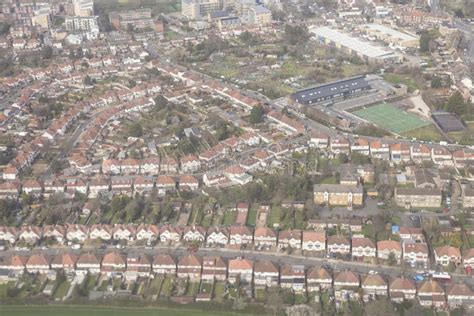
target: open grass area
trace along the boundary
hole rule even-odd
[[[247,221],[247,225],[250,226],[255,226],[256,224],[256,220],[258,211],[257,208],[253,207],[251,207],[248,213]]]
[[[226,225],[231,225],[235,223],[237,212],[229,211],[228,211],[224,213],[223,223],[221,224]]]
[[[67,293],[70,287],[70,283],[66,280],[60,284],[59,285],[56,289],[53,295],[53,298],[56,299],[62,300]]]
[[[200,285],[200,283],[198,282],[189,282],[187,288],[186,295],[193,296],[194,296],[198,293]]]
[[[221,282],[216,282],[214,286],[214,297],[216,300],[221,301],[224,299],[225,287],[225,283]]]
[[[410,138],[415,138],[418,140],[429,141],[433,141],[437,142],[446,140],[444,138],[437,129],[434,125],[427,125],[429,126],[424,126],[419,128],[408,131],[409,132],[402,133],[402,137],[403,136]]]
[[[168,297],[170,296],[173,289],[173,285],[171,276],[166,276],[163,282],[160,295],[164,297]]]
[[[419,88],[415,81],[409,76],[404,76],[391,73],[387,73],[383,76],[386,81],[387,81],[394,84],[403,84],[407,86],[409,92],[412,92],[418,89],[420,89]]]
[[[389,104],[380,104],[352,112],[356,115],[380,127],[395,133],[399,134],[428,125],[430,123],[413,114],[409,113]]]
[[[148,308],[126,308],[122,307],[118,308],[103,307],[71,306],[0,306],[0,315],[6,315],[29,316],[61,316],[65,315],[72,316],[127,316],[131,315],[142,316],[159,316],[204,315],[216,316],[219,315],[238,315],[238,313],[228,312],[221,312],[205,310],[181,308],[163,308],[158,307]]]

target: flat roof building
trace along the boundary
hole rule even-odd
[[[383,49],[382,48],[356,38],[350,34],[345,33],[328,27],[310,27],[310,32],[315,35],[318,39],[326,44],[331,45],[348,53],[348,54],[355,55],[368,62],[382,63],[387,62],[400,61],[402,60],[402,56]]]
[[[403,48],[415,48],[419,46],[419,37],[415,35],[407,34],[391,28],[384,25],[378,24],[372,23],[374,24],[366,24],[361,27],[364,32],[370,36],[372,36],[379,40],[383,41],[388,44],[389,44]]]
[[[290,96],[292,100],[301,104],[309,105],[314,104],[319,104],[330,103],[340,101],[358,96],[371,90],[372,89],[363,75],[354,77],[320,85],[315,87],[305,88],[294,93]]]

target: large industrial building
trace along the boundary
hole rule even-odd
[[[365,76],[359,76],[350,78],[305,89],[297,91],[290,96],[292,100],[298,103],[306,105],[329,104],[351,98],[357,97],[370,91],[372,88],[366,80]]]
[[[415,35],[404,33],[384,25],[378,24],[372,23],[374,24],[366,24],[360,27],[366,34],[384,42],[391,45],[402,48],[415,48],[419,46],[419,37]]]
[[[357,56],[367,62],[373,63],[396,62],[402,61],[403,57],[395,53],[356,38],[349,34],[327,27],[310,27],[310,32],[313,33],[316,38],[328,45],[332,45],[337,48],[349,54]]]

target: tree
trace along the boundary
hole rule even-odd
[[[87,75],[85,76],[83,81],[84,85],[89,86],[93,85],[94,83],[92,79],[89,75]]]
[[[395,265],[397,262],[397,260],[395,254],[392,252],[390,252],[388,256],[388,264],[391,266]]]
[[[431,81],[431,88],[438,89],[436,88],[441,88],[443,84],[442,79],[440,77],[436,76],[434,76]]]
[[[287,24],[285,27],[284,38],[284,40],[291,44],[292,45],[303,44],[307,42],[307,41],[310,37],[310,35],[306,26],[299,26],[301,25],[292,26]]]
[[[131,124],[128,129],[128,136],[131,137],[141,137],[143,134],[143,129],[142,125],[138,122],[134,122],[136,123]]]
[[[262,106],[254,106],[251,111],[250,116],[250,123],[255,124],[263,122],[264,111]]]
[[[445,107],[446,111],[454,113],[461,116],[465,114],[466,114],[467,109],[467,105],[464,101],[462,94],[458,91],[456,91],[449,99]]]
[[[49,46],[44,46],[42,50],[42,58],[46,60],[48,60],[52,58],[53,52],[52,48]]]
[[[429,51],[429,47],[431,39],[431,38],[428,32],[423,32],[420,37],[420,51],[425,53]]]

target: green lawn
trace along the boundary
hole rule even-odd
[[[254,226],[256,225],[257,209],[255,207],[251,207],[248,213],[247,221],[247,225],[250,226]]]
[[[68,290],[69,290],[70,284],[66,279],[65,281],[60,284],[59,285],[56,289],[53,295],[53,299],[58,299],[62,300],[65,295],[66,295]]]
[[[151,281],[149,287],[148,291],[148,295],[159,295],[159,294],[163,280],[164,280],[164,278],[160,276],[161,277],[157,277]]]
[[[428,125],[430,123],[412,114],[404,111],[394,106],[387,104],[379,104],[377,105],[355,111],[352,113],[380,127],[399,134],[415,129]]]
[[[72,306],[59,306],[0,306],[0,315],[33,316],[62,316],[66,315],[71,316],[127,316],[131,315],[142,316],[162,316],[209,315],[213,316],[222,315],[238,315],[240,314],[229,312],[221,312],[205,310],[180,308],[161,308],[157,307],[149,308],[128,308],[122,307],[118,308],[98,307]]]
[[[433,141],[437,142],[440,141],[444,141],[445,139],[434,125],[430,124],[432,125],[425,126],[418,128],[402,133],[402,136],[404,136],[408,138],[415,138],[418,140],[429,141]]]
[[[161,286],[161,291],[160,295],[165,297],[169,297],[171,294],[173,287],[172,280],[171,276],[167,276],[163,281],[162,288]]]
[[[233,211],[228,211],[224,213],[223,223],[221,224],[228,226],[229,226],[235,223],[237,212]]]
[[[407,86],[410,93],[418,89],[418,87],[415,81],[409,76],[404,76],[391,73],[387,73],[383,76],[385,80],[394,84],[403,84]]]
[[[276,207],[276,206],[271,208],[268,218],[268,226],[272,228],[274,227],[274,224],[280,224],[281,227],[282,225],[282,223],[280,223],[281,209],[280,207]]]
[[[199,282],[188,282],[188,286],[187,288],[186,295],[193,296],[194,296],[198,293],[200,284]]]
[[[223,300],[223,296],[225,291],[225,283],[221,282],[216,282],[214,288],[214,297],[219,301]]]

